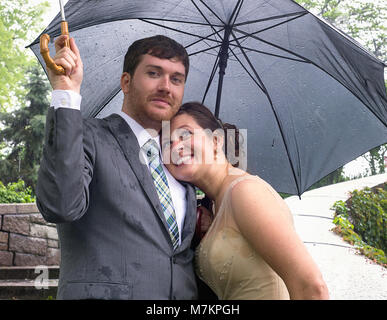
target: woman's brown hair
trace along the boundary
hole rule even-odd
[[[239,132],[238,128],[234,125],[228,123],[224,123],[219,119],[217,119],[214,115],[206,106],[201,103],[197,102],[187,102],[182,105],[179,110],[175,116],[183,114],[187,114],[193,117],[200,127],[204,129],[209,129],[213,132],[218,129],[224,129],[224,135],[228,140],[224,144],[225,149],[224,151],[227,158],[227,151],[228,147],[233,146],[235,147],[235,156],[238,157],[239,155]],[[234,130],[234,135],[226,133],[231,132]],[[237,167],[239,163],[238,162],[232,165]]]

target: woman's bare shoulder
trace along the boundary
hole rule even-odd
[[[257,175],[246,174],[246,175],[238,177],[233,179],[231,183],[232,191],[233,194],[238,196],[243,195],[247,192],[249,194],[263,194],[270,193],[274,195],[278,193],[273,189],[271,185]]]
[[[258,176],[249,175],[244,179],[237,181],[235,181],[230,194],[232,208],[239,213],[242,211],[248,211],[252,214],[256,214],[260,212],[267,212],[271,214],[284,214],[292,221],[291,213],[286,203],[270,184]]]

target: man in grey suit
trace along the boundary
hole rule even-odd
[[[83,76],[82,60],[74,39],[70,39],[70,49],[64,46],[65,35],[56,40],[56,54],[53,61],[65,68],[67,75],[55,75],[49,69],[48,74],[53,89],[51,106],[47,115],[45,145],[37,185],[37,204],[46,221],[57,223],[61,249],[61,260],[58,299],[197,299],[197,288],[193,268],[193,252],[190,247],[194,232],[196,217],[196,199],[193,187],[176,181],[159,160],[159,134],[163,120],[169,120],[178,110],[182,101],[185,82],[189,67],[188,56],[184,48],[173,40],[163,36],[156,36],[136,41],[128,49],[121,78],[121,86],[124,96],[122,111],[103,119],[82,119],[80,111],[80,88]]]

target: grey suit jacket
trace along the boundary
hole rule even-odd
[[[195,226],[196,199],[193,187],[185,183],[187,194],[187,210],[182,235],[182,244],[174,251],[160,203],[149,170],[139,159],[139,147],[136,137],[123,118],[117,115],[112,115],[104,119],[90,119],[82,120],[80,111],[75,110],[50,108],[47,116],[45,146],[38,177],[37,190],[37,205],[44,218],[49,222],[57,223],[61,252],[60,278],[57,299],[197,299],[197,289],[193,268],[193,252],[190,248]]]

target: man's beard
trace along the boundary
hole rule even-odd
[[[148,117],[142,120],[148,121],[150,120],[160,122],[170,120],[175,114],[179,110],[175,106],[174,101],[171,101],[171,98],[155,93],[156,94],[151,94],[145,97],[143,95],[139,94],[132,81],[129,85],[130,91],[129,98],[129,102],[133,109],[139,117]],[[157,97],[164,98],[171,104],[167,112],[152,112],[145,106],[151,102],[150,97]],[[139,111],[143,111],[140,113]]]

